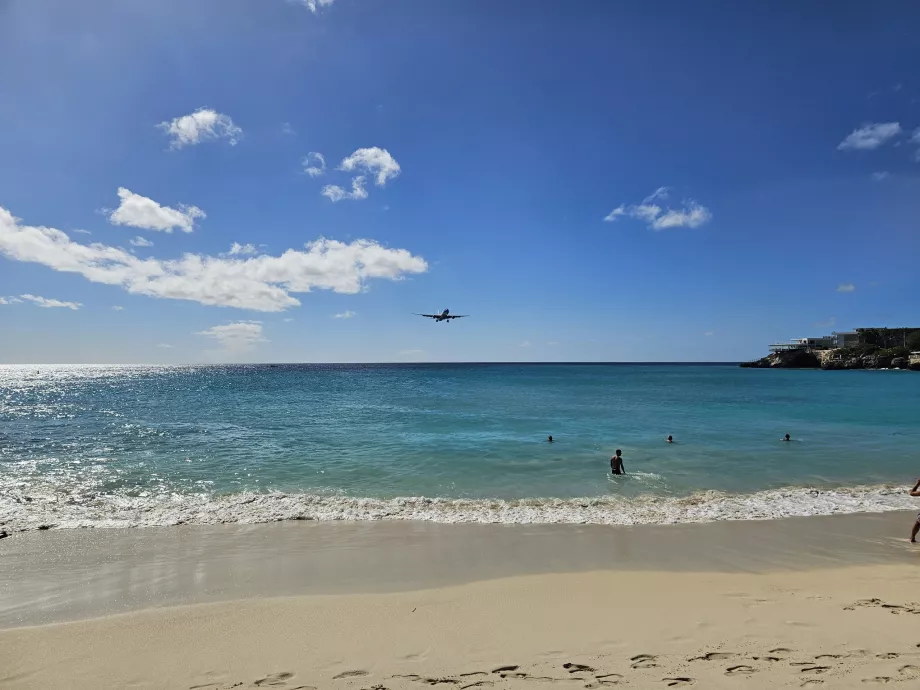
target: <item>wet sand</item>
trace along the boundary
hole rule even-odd
[[[905,541],[912,513],[660,527],[445,525],[406,523],[240,525],[122,530],[66,530],[19,534],[0,541],[4,583],[0,591],[0,688],[207,688],[302,687],[392,690],[433,685],[510,688],[556,685],[593,688],[616,684],[637,687],[865,687],[865,683],[920,682],[920,549]]]

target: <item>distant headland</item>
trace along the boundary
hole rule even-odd
[[[834,370],[875,369],[898,369],[920,371],[920,327],[914,328],[858,328],[853,331],[835,332],[828,336],[792,339],[789,343],[774,344],[769,347],[770,354],[758,360],[742,363],[741,367],[760,368],[804,368]]]

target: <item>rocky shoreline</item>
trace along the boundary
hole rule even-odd
[[[853,352],[851,348],[818,350],[804,349],[773,353],[756,361],[742,363],[740,367],[753,368],[784,368],[838,370],[885,369],[895,369],[920,371],[920,361],[911,361],[908,357],[891,355],[883,352]]]

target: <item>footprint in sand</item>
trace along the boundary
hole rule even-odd
[[[899,673],[903,678],[908,679],[913,679],[920,678],[920,667],[912,665],[905,665],[899,669]]]
[[[563,664],[563,668],[567,670],[570,674],[574,673],[593,672],[596,670],[590,666],[568,662]]]
[[[663,681],[667,683],[668,687],[682,687],[690,685],[694,682],[692,678],[686,677],[676,677],[672,678],[664,678]]]
[[[659,666],[654,662],[658,659],[656,656],[647,654],[641,654],[631,658],[631,668],[635,669],[651,668]]]
[[[862,679],[862,682],[868,684],[883,684],[891,682],[893,678],[887,677],[876,676],[878,677]]]
[[[728,675],[749,675],[754,673],[757,671],[753,667],[746,665],[738,665],[727,668],[725,674]]]
[[[826,666],[807,666],[800,669],[800,672],[804,674],[822,674],[830,670],[830,667]]]
[[[854,610],[857,608],[869,608],[876,607],[886,609],[893,614],[911,614],[920,615],[920,606],[914,604],[906,606],[904,605],[890,604],[877,598],[870,598],[872,599],[860,600],[851,605],[843,608],[846,610]]]
[[[701,656],[688,659],[689,662],[700,661],[727,660],[737,655],[735,653],[721,652],[710,652]]]
[[[875,658],[884,659],[895,659],[899,658],[900,654],[892,652],[887,653],[877,654]]]
[[[353,670],[351,671],[345,671],[333,677],[334,680],[349,678],[366,676],[369,675],[369,672],[362,670]]]
[[[294,674],[289,672],[279,672],[254,681],[253,685],[257,687],[264,687],[281,686],[286,685],[286,681],[294,677]]]
[[[501,666],[492,670],[492,674],[497,674],[516,671],[519,669],[519,665],[504,665],[506,666]]]

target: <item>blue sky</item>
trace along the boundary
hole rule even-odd
[[[0,362],[62,362],[651,360],[724,361],[758,357],[774,341],[865,325],[918,325],[917,262],[920,256],[920,7],[915,3],[754,3],[339,0],[316,5],[286,0],[0,1]],[[472,317],[447,325],[411,315],[446,308]]]

